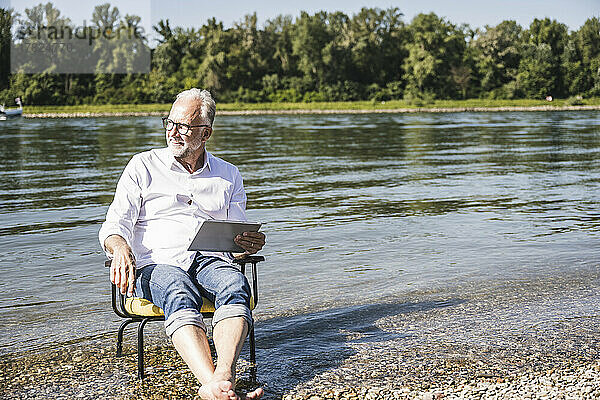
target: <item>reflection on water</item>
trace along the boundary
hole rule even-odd
[[[209,150],[241,168],[249,198],[249,219],[263,221],[269,244],[263,253],[268,260],[260,266],[261,303],[257,311],[258,319],[326,310],[345,305],[374,303],[387,296],[398,296],[418,289],[449,287],[467,281],[480,282],[566,274],[573,270],[590,269],[598,264],[600,152],[600,123],[596,112],[478,113],[396,115],[240,116],[218,117]],[[83,337],[115,330],[116,318],[110,313],[108,276],[97,240],[97,231],[112,197],[118,176],[133,153],[165,144],[158,117],[54,120],[18,120],[0,125],[0,268],[0,317],[1,353],[67,340],[72,331]]]

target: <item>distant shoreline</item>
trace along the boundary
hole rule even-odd
[[[600,105],[553,106],[549,105],[542,106],[514,106],[482,107],[428,107],[400,108],[329,109],[268,109],[260,110],[256,109],[244,110],[219,110],[218,115],[290,115],[313,114],[382,114],[425,113],[444,113],[467,112],[524,112],[547,111],[579,111],[600,110]],[[164,116],[169,111],[135,111],[133,112],[56,112],[24,113],[22,117],[29,118],[86,118],[109,117],[130,117],[153,116]]]

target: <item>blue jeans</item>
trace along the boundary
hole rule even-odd
[[[188,271],[172,265],[160,264],[147,265],[136,271],[136,284],[135,295],[146,299],[163,309],[165,316],[165,325],[166,333],[170,336],[178,329],[185,325],[196,325],[207,331],[200,311],[203,297],[213,301],[216,309],[212,320],[213,326],[223,319],[235,317],[244,317],[250,326],[252,322],[251,312],[249,308],[251,292],[247,279],[236,267],[217,257],[205,256],[197,253],[194,262]]]

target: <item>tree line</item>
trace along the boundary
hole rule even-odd
[[[408,24],[398,8],[364,8],[352,16],[339,12],[300,13],[297,17],[280,15],[258,26],[256,14],[246,16],[229,29],[214,18],[195,28],[173,27],[167,18],[153,27],[158,43],[151,50],[150,73],[55,74],[50,70],[40,73],[11,73],[9,59],[12,24],[69,23],[50,2],[26,10],[25,15],[19,16],[10,10],[0,9],[0,103],[21,95],[26,104],[45,105],[169,103],[180,90],[192,87],[208,88],[220,102],[293,102],[369,100],[378,101],[401,99],[416,101],[439,99],[487,98],[504,99],[582,96],[587,97],[600,96],[600,19],[590,17],[578,30],[570,32],[566,25],[548,18],[534,20],[526,29],[510,19],[492,26],[474,29],[465,24],[457,25],[433,13],[416,15]],[[96,7],[91,22],[104,29],[116,29],[124,24],[139,25],[139,17],[128,15],[122,16],[117,8],[106,4]],[[125,49],[111,51],[103,63],[116,63],[132,51]]]

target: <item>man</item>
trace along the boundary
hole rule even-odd
[[[117,185],[115,196],[99,234],[100,241],[111,260],[110,279],[124,293],[145,298],[162,308],[165,313],[165,329],[177,350],[201,384],[199,394],[202,399],[240,399],[234,391],[236,363],[252,320],[249,308],[250,288],[244,275],[230,263],[233,258],[256,253],[265,244],[265,235],[258,232],[246,232],[233,239],[246,253],[234,255],[229,253],[188,252],[187,248],[204,219],[245,220],[246,197],[240,173],[236,167],[214,156],[205,150],[205,144],[211,136],[216,107],[210,93],[204,90],[190,89],[179,94],[173,104],[168,117],[163,119],[168,147],[136,154],[126,167]],[[213,338],[218,358],[216,368],[213,364],[206,334],[206,327],[199,312],[203,296],[214,299],[216,309],[213,320]],[[260,398],[264,391],[260,387],[244,396],[250,399]]]

